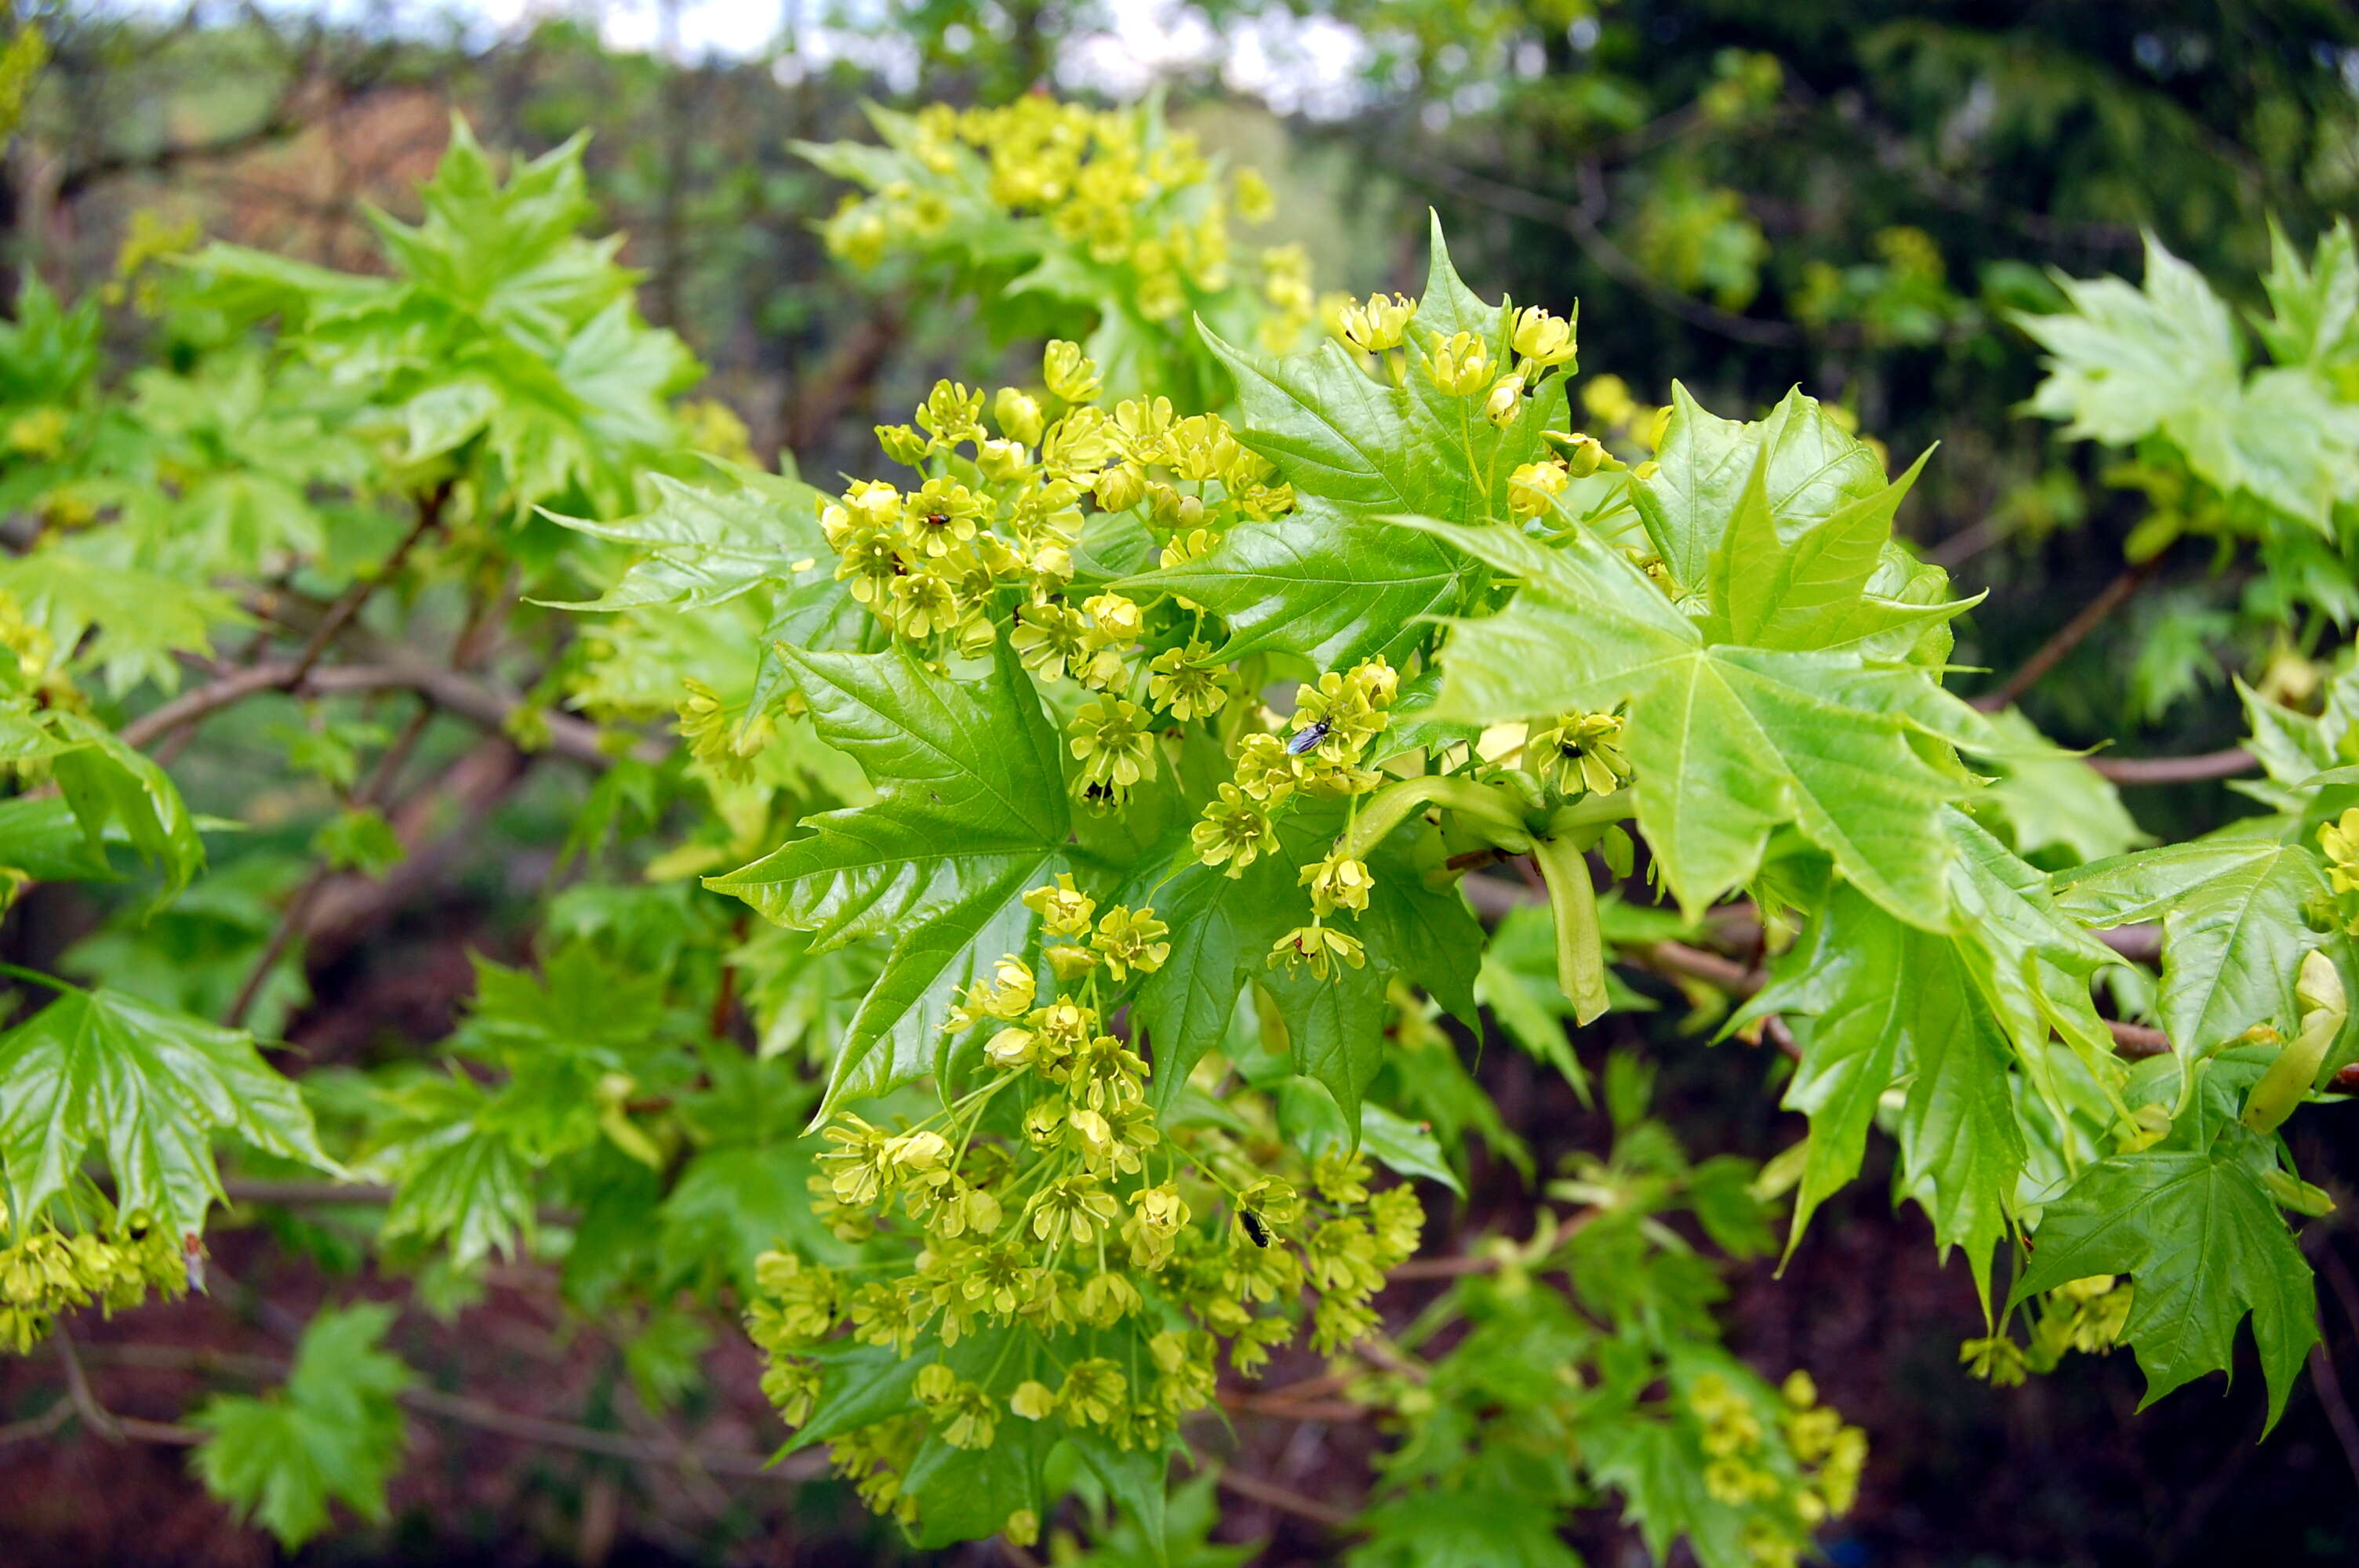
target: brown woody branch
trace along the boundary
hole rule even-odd
[[[2117,784],[2163,785],[2210,781],[2242,775],[2256,770],[2258,761],[2244,747],[2183,757],[2140,758],[2093,756],[2086,761],[2102,776]]]
[[[2068,622],[2047,639],[2023,665],[1991,691],[1973,699],[1973,706],[1984,712],[1997,712],[2013,705],[2133,595],[2158,567],[2159,557],[2135,564],[2118,575]]]
[[[299,676],[293,660],[279,660],[236,670],[181,694],[126,724],[119,733],[125,742],[139,749],[250,697],[276,691],[300,696],[329,696],[405,690],[417,693],[439,708],[492,730],[499,730],[525,703],[519,695],[423,661],[323,666]],[[549,752],[597,769],[611,766],[614,759],[600,743],[597,728],[569,714],[548,714]]]
[[[696,1445],[684,1441],[638,1438],[603,1429],[519,1414],[475,1399],[414,1386],[397,1396],[402,1404],[417,1412],[533,1444],[613,1457],[645,1465],[699,1470],[713,1476],[798,1482],[813,1478],[825,1468],[825,1459],[815,1454],[794,1455],[775,1465],[757,1453]],[[260,1379],[284,1377],[288,1364],[272,1357],[219,1352],[201,1347],[155,1345],[90,1346],[90,1358],[102,1363],[149,1368],[224,1373]],[[202,1441],[203,1433],[190,1427],[109,1415],[125,1436],[149,1442],[187,1444]],[[36,1438],[56,1429],[79,1404],[69,1399],[34,1421],[0,1428],[0,1442],[17,1434]]]
[[[1216,1484],[1223,1490],[1299,1518],[1333,1529],[1348,1528],[1353,1518],[1352,1513],[1264,1480],[1234,1466],[1221,1470]]]

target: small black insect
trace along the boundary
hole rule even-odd
[[[1249,1237],[1256,1247],[1266,1249],[1271,1244],[1271,1233],[1259,1215],[1249,1209],[1239,1209],[1239,1217]]]
[[[1331,720],[1321,719],[1300,729],[1287,741],[1286,750],[1288,754],[1296,756],[1304,755],[1316,747],[1328,736],[1332,728]]]

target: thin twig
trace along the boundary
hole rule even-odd
[[[2313,1343],[2309,1357],[2312,1383],[2355,1482],[2359,1480],[2359,1422],[2355,1422],[2338,1379],[2323,1336]]]
[[[509,719],[525,705],[521,696],[448,669],[397,657],[385,662],[315,667],[299,681],[294,676],[294,660],[279,660],[236,670],[190,690],[132,720],[118,732],[125,742],[140,749],[246,697],[276,691],[324,697],[396,689],[414,691],[440,708],[491,730],[504,730]],[[600,744],[597,728],[570,714],[546,714],[549,752],[601,770],[612,765],[615,758]],[[664,748],[642,744],[637,754],[646,760],[660,760]]]
[[[2095,756],[2087,759],[2089,765],[2114,784],[2166,785],[2228,778],[2248,773],[2258,768],[2257,759],[2245,748],[2239,747],[2184,757],[2138,758]]]
[[[455,482],[448,477],[420,497],[416,522],[396,548],[376,568],[356,579],[334,602],[295,657],[293,681],[299,684],[325,653],[342,628],[357,615],[375,590],[397,574],[417,545],[438,525]]]
[[[825,1457],[816,1453],[798,1454],[773,1465],[759,1454],[740,1451],[701,1448],[683,1443],[653,1442],[598,1429],[515,1413],[478,1400],[415,1387],[400,1395],[403,1404],[420,1412],[527,1442],[602,1454],[639,1464],[701,1469],[713,1475],[792,1482],[812,1479],[826,1468]]]
[[[1353,1517],[1350,1513],[1255,1476],[1235,1467],[1223,1469],[1216,1479],[1220,1487],[1236,1495],[1302,1519],[1334,1529],[1348,1528]]]
[[[65,1376],[69,1400],[84,1425],[103,1441],[117,1444],[125,1441],[125,1428],[122,1422],[101,1406],[92,1391],[69,1334],[60,1323],[53,1332],[53,1338]]]
[[[40,1415],[11,1423],[0,1424],[0,1445],[46,1438],[65,1424],[75,1412],[71,1399],[61,1399]]]
[[[225,1179],[223,1189],[232,1204],[296,1206],[344,1204],[374,1205],[389,1203],[395,1195],[392,1186],[375,1184],[342,1184],[328,1181]]]
[[[2122,572],[2050,637],[2017,670],[1991,692],[1973,699],[1973,707],[1986,712],[2000,711],[2013,705],[2128,600],[2158,567],[2160,557],[2136,563]]]

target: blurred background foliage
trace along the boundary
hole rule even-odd
[[[537,156],[584,130],[598,228],[624,230],[647,319],[681,335],[756,455],[789,451],[816,483],[866,470],[875,421],[897,418],[939,374],[994,382],[1021,346],[993,341],[940,276],[891,257],[864,271],[831,258],[821,228],[847,190],[794,144],[875,137],[862,107],[1002,103],[1021,93],[1166,93],[1173,119],[1275,188],[1256,243],[1300,243],[1320,289],[1414,287],[1432,206],[1466,276],[1558,309],[1580,300],[1582,359],[1628,376],[1584,383],[1591,425],[1641,430],[1678,380],[1725,413],[1759,411],[1798,382],[1909,458],[1940,445],[1899,526],[1989,600],[1960,622],[1959,665],[2008,673],[2114,584],[2136,589],[2024,701],[2057,739],[2167,755],[2232,746],[2242,732],[2231,675],[2296,697],[2359,607],[2343,575],[2294,610],[2261,588],[2267,541],[2154,518],[2190,512],[2168,455],[2069,439],[2027,411],[2043,349],[2020,320],[2065,307],[2058,276],[2143,276],[2146,235],[2196,269],[2236,313],[2260,306],[2275,224],[2302,254],[2359,205],[2359,12],[2324,0],[1776,5],[1765,0],[1327,0],[1165,6],[1041,0],[785,0],[769,43],[700,49],[700,8],[663,0],[624,19],[537,6],[524,24],[425,5],[18,5],[13,37],[39,37],[39,73],[0,66],[0,99],[24,92],[0,212],[0,270],[110,302],[103,351],[121,362],[153,350],[137,290],[201,233],[352,269],[375,265],[370,206],[408,220],[459,111],[486,146]],[[2112,1363],[2011,1393],[1963,1383],[1949,1367],[1967,1297],[1864,1183],[1780,1285],[1749,1277],[1735,1301],[1736,1347],[1777,1364],[1805,1358],[1880,1447],[1843,1563],[2219,1563],[2268,1547],[2277,1561],[2349,1561],[2359,1546],[2351,1476],[2310,1396],[2259,1449],[2257,1377],[2128,1422],[2136,1378]],[[455,1535],[504,1560],[702,1554],[798,1537],[738,1499],[645,1498],[620,1461],[485,1498],[487,1468],[445,1453],[439,1516],[412,1509],[365,1551],[453,1562]],[[469,985],[462,943],[512,955],[519,878],[475,866],[462,904],[433,910],[363,970],[349,954],[274,979],[264,1008],[318,1049],[391,1025],[432,1039]],[[244,1561],[167,1456],[137,1453],[101,1472],[0,1470],[0,1513],[63,1560]],[[1689,1050],[1664,1073],[1663,1108],[1697,1150],[1768,1151],[1773,1113],[1745,1068]],[[263,897],[226,884],[147,936],[158,992],[201,990],[204,952],[268,924]],[[1484,1075],[1542,1162],[1601,1135],[1602,1123],[1502,1052]],[[2237,809],[2219,785],[2130,802],[2148,832],[2181,836]],[[535,799],[510,807],[516,842],[553,843],[569,805]],[[1280,1520],[1277,1561],[1315,1560],[1318,1538]],[[889,1549],[875,1537],[821,1549],[860,1562]],[[2330,1305],[2331,1342],[2353,1354],[2352,1318]],[[333,1227],[295,1240],[324,1257]]]

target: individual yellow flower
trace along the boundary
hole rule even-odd
[[[1364,860],[1334,851],[1319,862],[1300,868],[1300,882],[1310,888],[1315,914],[1325,916],[1340,906],[1356,912],[1364,911],[1374,881]]]
[[[1029,890],[1022,897],[1023,903],[1041,917],[1044,930],[1052,935],[1081,936],[1090,930],[1096,905],[1093,900],[1075,888],[1072,874],[1058,873],[1054,883]],[[1086,1033],[1084,1026],[1073,1026]],[[1071,1004],[1058,1004],[1068,1009]]]
[[[1276,212],[1276,197],[1266,178],[1256,169],[1246,168],[1236,170],[1233,181],[1238,213],[1246,222],[1257,224],[1267,222]]]
[[[1167,650],[1149,662],[1148,698],[1183,722],[1217,714],[1226,704],[1230,691],[1209,644],[1192,641],[1184,646]]]
[[[928,455],[927,438],[909,425],[877,425],[875,433],[885,454],[894,461],[914,468],[919,466]]]
[[[1338,961],[1355,969],[1364,966],[1364,948],[1358,940],[1315,919],[1311,924],[1288,932],[1274,944],[1267,961],[1272,968],[1283,960],[1290,970],[1307,964],[1313,976],[1323,980],[1331,976]]]
[[[1143,616],[1138,605],[1122,594],[1107,592],[1090,597],[1082,606],[1093,622],[1090,635],[1092,645],[1103,647],[1127,644],[1138,639],[1143,624]]]
[[[1135,463],[1159,464],[1166,460],[1168,440],[1177,417],[1169,398],[1158,396],[1151,399],[1125,400],[1118,405],[1114,415],[1116,443]]]
[[[1044,1419],[1053,1411],[1055,1396],[1046,1385],[1035,1379],[1027,1379],[1019,1384],[1010,1396],[1009,1404],[1012,1412],[1022,1419],[1037,1422]]]
[[[1169,928],[1155,917],[1151,908],[1143,907],[1135,913],[1118,904],[1101,919],[1091,945],[1103,956],[1110,974],[1119,983],[1133,968],[1142,974],[1155,973],[1169,956],[1171,945],[1163,939]]]
[[[1388,297],[1380,293],[1372,295],[1366,301],[1348,304],[1340,311],[1338,323],[1344,338],[1364,352],[1379,353],[1398,346],[1419,305],[1398,293]]]
[[[1593,437],[1587,434],[1545,431],[1542,437],[1557,453],[1572,478],[1584,478],[1602,470],[1615,470],[1625,466]]]
[[[1512,338],[1513,350],[1527,362],[1550,367],[1573,361],[1576,351],[1574,328],[1570,322],[1541,308],[1526,308],[1516,313]]]
[[[1563,716],[1554,727],[1530,738],[1524,754],[1540,781],[1569,795],[1588,792],[1601,796],[1612,795],[1633,778],[1634,769],[1621,745],[1626,722],[1619,714],[1603,712]]]
[[[1045,680],[1057,680],[1066,674],[1069,664],[1078,664],[1087,656],[1089,626],[1079,611],[1060,600],[1021,606],[1011,642],[1024,667]]]
[[[1432,380],[1439,390],[1451,396],[1470,397],[1482,393],[1490,385],[1495,368],[1488,344],[1471,332],[1460,331],[1444,338],[1437,333],[1433,339],[1430,362]]]
[[[1126,791],[1143,777],[1151,761],[1146,711],[1125,699],[1108,697],[1083,703],[1071,725],[1071,754],[1082,764],[1082,777],[1084,785]]]
[[[1126,461],[1105,468],[1096,475],[1092,488],[1094,500],[1101,511],[1121,512],[1136,505],[1147,493],[1147,483],[1145,470],[1135,462]]]
[[[938,633],[953,629],[964,616],[951,581],[931,570],[913,570],[893,579],[889,587],[889,598],[884,611],[896,632],[905,638],[919,642]]]
[[[937,476],[903,499],[904,518],[910,535],[926,555],[940,557],[975,538],[978,522],[987,519],[996,508],[990,496],[977,494],[953,480]]]
[[[1288,752],[1285,742],[1276,736],[1262,731],[1247,735],[1242,743],[1234,771],[1235,785],[1252,799],[1274,806],[1299,786],[1303,777],[1302,760]]]
[[[928,433],[933,444],[946,449],[962,441],[980,441],[984,435],[980,422],[984,394],[948,380],[939,380],[929,393],[926,402],[916,411],[915,423]]]
[[[1266,811],[1232,782],[1220,784],[1215,800],[1207,804],[1201,818],[1191,829],[1191,842],[1201,861],[1207,866],[1226,866],[1226,875],[1236,878],[1261,855],[1277,853],[1279,844],[1277,831]]]

